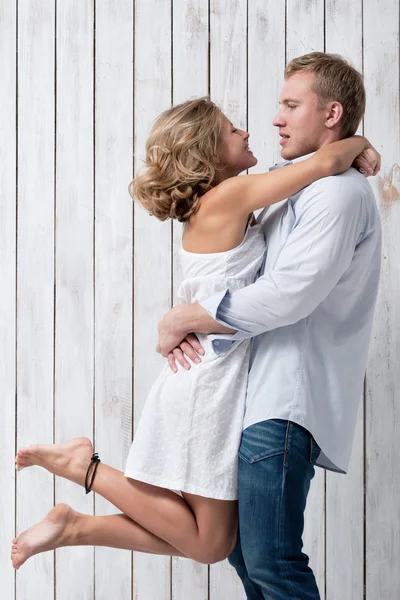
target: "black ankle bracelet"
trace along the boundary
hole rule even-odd
[[[87,495],[90,491],[91,491],[94,480],[98,466],[98,465],[101,461],[99,458],[97,453],[94,453],[91,458],[91,460],[88,468],[87,471],[85,479],[85,491]],[[90,485],[88,482],[90,474],[92,474],[90,482]]]

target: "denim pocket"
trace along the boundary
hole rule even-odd
[[[251,464],[253,464],[259,461],[277,456],[284,455],[287,450],[288,438],[291,423],[284,420],[274,419],[255,424],[245,429],[243,433],[239,451],[239,457]]]

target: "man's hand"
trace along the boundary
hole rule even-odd
[[[186,360],[185,355],[197,364],[201,361],[200,356],[204,355],[204,350],[193,331],[206,334],[213,333],[235,333],[235,330],[230,329],[218,323],[210,317],[206,310],[196,303],[191,304],[181,304],[176,306],[167,313],[160,322],[158,326],[159,337],[157,347],[157,352],[168,359],[171,370],[176,373],[177,369],[176,361],[188,371],[191,367],[190,363]]]
[[[171,369],[175,374],[178,370],[177,366],[177,362],[188,371],[191,367],[190,363],[186,360],[185,356],[189,357],[196,365],[202,362],[200,356],[204,356],[205,352],[197,337],[194,333],[189,333],[181,343],[168,354],[168,362]]]
[[[166,358],[171,351],[180,344],[189,332],[185,326],[184,319],[182,319],[182,305],[179,305],[168,311],[158,324],[158,336],[157,352]]]

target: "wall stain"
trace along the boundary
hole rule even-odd
[[[194,36],[198,37],[204,32],[205,28],[205,22],[198,10],[192,6],[189,6],[187,10],[185,22],[186,35]]]
[[[400,165],[395,163],[386,174],[378,178],[378,185],[381,202],[386,204],[396,202],[400,200],[400,192],[397,184],[400,182]]]
[[[268,19],[263,13],[259,12],[257,14],[257,21],[256,21],[259,32],[259,38],[265,41],[268,39],[269,28]]]

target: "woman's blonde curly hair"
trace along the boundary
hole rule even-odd
[[[169,218],[185,222],[198,210],[201,197],[215,185],[215,177],[217,169],[217,153],[221,135],[223,119],[221,110],[207,96],[187,101],[163,112],[156,120],[146,144],[146,157],[144,167],[130,184],[129,191],[132,197],[136,200],[152,215],[163,221]]]

